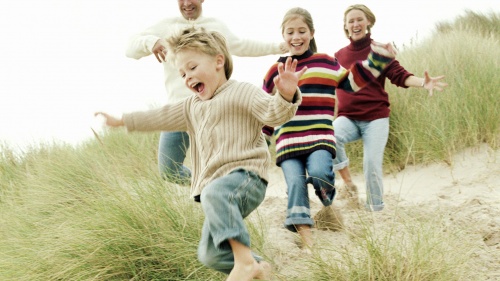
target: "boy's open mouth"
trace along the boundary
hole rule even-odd
[[[200,93],[204,90],[204,84],[202,83],[197,83],[193,85],[192,84],[192,88],[196,90],[199,94]]]

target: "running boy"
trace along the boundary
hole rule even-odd
[[[191,157],[193,168],[191,195],[197,201],[201,201],[205,216],[201,239],[198,250],[198,258],[205,265],[216,270],[229,274],[227,280],[238,280],[267,279],[270,269],[269,265],[251,251],[249,234],[243,220],[247,216],[260,205],[265,196],[268,178],[267,171],[271,162],[269,151],[261,130],[265,124],[275,126],[285,123],[293,117],[301,101],[301,95],[297,85],[299,78],[307,69],[295,72],[297,61],[289,59],[278,67],[279,73],[274,81],[279,94],[271,96],[253,84],[229,80],[232,73],[232,61],[223,36],[216,32],[208,32],[203,29],[190,28],[168,39],[169,53],[186,85],[195,94],[179,102],[148,111],[124,114],[120,119],[101,112],[95,114],[105,116],[107,125],[112,127],[125,126],[128,131],[187,131],[192,144]]]

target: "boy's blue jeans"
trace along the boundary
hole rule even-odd
[[[288,199],[287,214],[284,225],[290,231],[296,232],[295,225],[314,225],[310,212],[310,204],[307,184],[311,183],[316,191],[326,190],[327,200],[321,200],[323,205],[327,206],[331,205],[335,195],[335,175],[332,169],[333,165],[332,154],[325,150],[317,150],[310,154],[297,158],[288,159],[282,162],[281,166],[287,186]]]
[[[190,169],[183,165],[186,157],[186,152],[189,147],[189,135],[185,132],[161,132],[158,150],[158,165],[159,171],[162,177],[172,182],[189,185],[191,176],[191,172]]]
[[[247,216],[261,204],[265,197],[267,182],[260,178],[256,173],[241,169],[238,169],[225,176],[215,179],[202,190],[201,197],[201,203],[205,216],[201,237],[198,250],[198,257],[201,263],[210,268],[229,274],[234,265],[234,258],[232,250],[227,239],[234,239],[250,248],[250,237],[244,221]],[[254,254],[254,258],[259,262],[262,258]]]
[[[363,167],[366,184],[366,190],[367,196],[366,209],[372,211],[380,211],[384,208],[383,195],[383,160],[385,147],[387,143],[389,132],[389,118],[383,118],[370,121],[358,121],[349,119],[343,116],[336,118],[333,122],[337,144],[336,158],[334,160],[334,170],[339,170],[349,166],[349,160],[346,154],[345,148],[345,144],[362,138],[363,144]]]

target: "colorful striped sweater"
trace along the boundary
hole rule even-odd
[[[310,154],[317,150],[328,150],[334,158],[336,154],[334,131],[332,123],[334,118],[335,100],[335,89],[340,88],[350,92],[355,92],[380,75],[385,66],[393,60],[392,56],[382,50],[370,53],[367,60],[354,63],[349,71],[344,68],[333,58],[326,54],[314,53],[309,50],[302,55],[291,57],[298,60],[297,72],[307,65],[307,70],[301,77],[298,85],[302,93],[302,102],[298,108],[296,115],[288,122],[280,126],[273,128],[266,126],[262,131],[270,137],[274,132],[276,143],[276,163],[279,167],[284,160]],[[275,88],[273,80],[278,74],[277,68],[280,61],[284,63],[287,57],[280,57],[278,61],[271,67],[265,76],[263,88],[267,93],[274,94]]]

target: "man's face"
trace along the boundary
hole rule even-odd
[[[194,20],[198,18],[201,15],[202,11],[202,4],[205,0],[178,0],[179,9],[183,17],[188,20]]]

